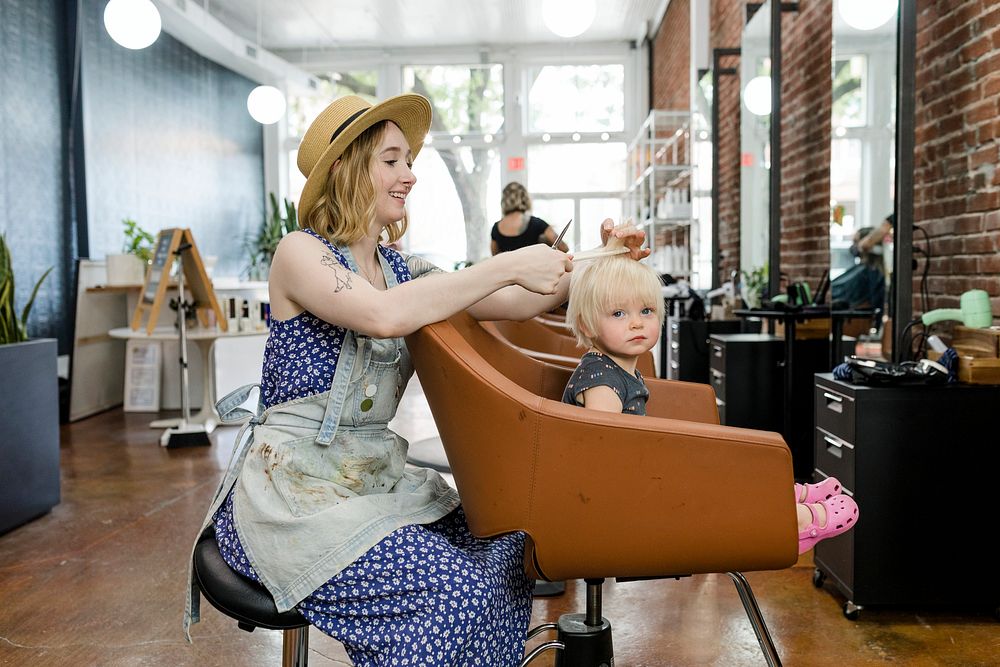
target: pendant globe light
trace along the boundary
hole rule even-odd
[[[249,114],[258,122],[265,125],[276,123],[284,115],[286,108],[286,101],[281,91],[275,87],[268,85],[260,85],[253,89],[247,97],[247,107]]]
[[[587,30],[593,22],[596,14],[596,0],[543,0],[542,9],[542,15],[543,21],[547,28],[559,37],[570,38],[578,36]]]
[[[743,97],[743,101],[748,110],[755,115],[760,116],[768,116],[771,112],[771,80],[770,76],[764,75],[753,77],[744,88]]]
[[[110,0],[105,7],[103,18],[106,30],[115,42],[126,48],[136,50],[148,47],[157,39],[161,31],[161,18],[159,12],[150,0]]]
[[[260,85],[253,89],[247,97],[247,109],[251,116],[258,122],[265,125],[273,124],[284,116],[286,108],[286,103],[284,95],[278,88],[268,85]],[[259,54],[261,47],[262,24],[261,5],[260,0],[257,0],[257,51]]]
[[[840,16],[850,27],[862,31],[871,31],[881,27],[894,17],[898,9],[899,0],[839,0],[837,8]]]

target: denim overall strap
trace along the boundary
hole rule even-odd
[[[232,424],[244,422],[234,441],[234,447],[224,476],[213,498],[213,508],[220,494],[230,488],[238,475],[239,465],[233,465],[236,461],[241,460],[247,446],[252,440],[252,433],[255,426],[263,422],[263,407],[258,398],[256,413],[239,406],[247,401],[254,390],[260,388],[259,383],[251,383],[240,387],[230,392],[216,402],[216,409],[220,416],[220,421],[224,424]],[[251,437],[243,441],[244,436],[249,430]]]

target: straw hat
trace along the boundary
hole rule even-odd
[[[431,122],[431,105],[425,97],[417,94],[403,94],[373,105],[361,97],[350,95],[339,98],[322,111],[309,127],[299,146],[297,164],[300,171],[307,179],[300,198],[298,209],[300,216],[307,216],[315,203],[323,193],[331,165],[342,155],[347,146],[365,130],[382,120],[390,120],[400,127],[410,146],[414,158],[419,153]]]

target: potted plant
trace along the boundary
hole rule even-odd
[[[127,218],[122,221],[124,228],[124,239],[121,254],[107,254],[106,259],[107,281],[108,285],[138,285],[144,282],[146,269],[150,261],[155,240],[153,235],[140,227],[132,218]]]
[[[0,534],[50,510],[60,499],[59,474],[59,431],[57,361],[56,339],[41,339],[29,340],[25,324],[41,284],[52,269],[46,270],[36,283],[27,303],[19,315],[15,306],[15,283],[10,252],[4,235],[0,235],[0,376],[6,380],[0,383],[0,403],[3,407],[4,425],[0,432],[0,517]]]
[[[755,268],[748,272],[742,270],[742,275],[743,279],[740,291],[742,297],[748,308],[759,308],[762,304],[763,300],[766,295],[769,278],[768,264],[766,262],[763,266]]]
[[[298,229],[296,209],[294,204],[287,199],[283,199],[284,209],[284,216],[279,209],[275,193],[269,193],[271,208],[271,215],[263,221],[256,236],[248,240],[246,244],[250,259],[246,272],[249,280],[267,280],[270,264],[278,244],[287,233]]]

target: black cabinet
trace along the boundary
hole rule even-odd
[[[709,338],[711,334],[740,333],[742,324],[739,320],[730,320],[698,321],[673,317],[668,317],[665,322],[661,348],[660,363],[661,372],[665,378],[707,384],[709,383]]]
[[[782,403],[783,391],[781,362],[783,358],[783,339],[771,334],[712,334],[709,339],[710,384],[715,389],[721,424],[772,431],[780,431],[782,424]]]
[[[995,609],[1000,603],[1000,583],[993,566],[993,550],[986,546],[997,498],[995,476],[999,461],[995,414],[1000,407],[1000,387],[969,385],[933,387],[866,387],[835,381],[829,373],[815,375],[815,481],[835,475],[860,506],[859,522],[853,530],[815,546],[815,583],[820,586],[827,578],[847,599],[844,614],[853,619],[864,605],[920,605],[943,604],[988,606]]]

